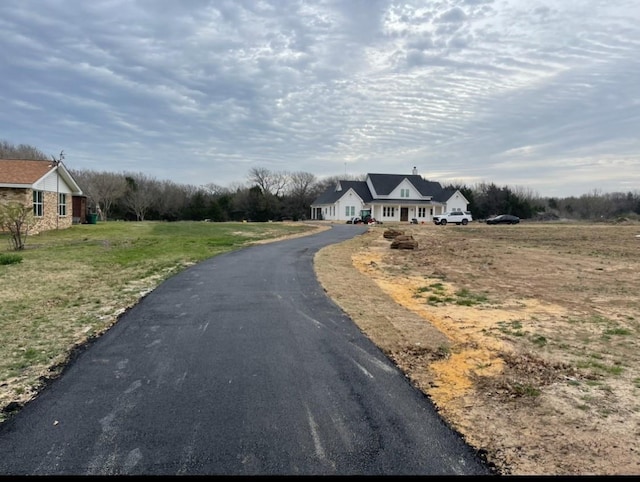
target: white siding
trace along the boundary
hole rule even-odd
[[[37,183],[34,185],[34,189],[43,191],[64,193],[71,194],[72,192],[71,188],[68,185],[62,178],[58,176],[57,172],[51,172]]]
[[[393,199],[399,199],[404,202],[409,200],[413,200],[422,199],[422,197],[415,187],[407,180],[405,179],[391,192],[388,198]],[[408,189],[408,198],[405,194]],[[406,196],[402,196],[404,189],[405,195]]]
[[[336,205],[323,205],[322,208],[322,219],[325,220],[334,220],[336,219],[337,207]]]
[[[336,214],[334,220],[342,220],[346,221],[353,216],[359,216],[361,211],[364,207],[362,200],[351,188],[341,197],[337,203]],[[349,215],[346,214],[347,207],[349,207]],[[350,214],[352,210],[354,214]]]
[[[446,209],[448,213],[455,210],[466,211],[467,209],[467,203],[464,197],[460,192],[456,192],[446,203]]]

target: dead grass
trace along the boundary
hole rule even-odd
[[[640,344],[640,252],[640,224],[523,223],[517,226],[492,226],[476,223],[465,227],[422,225],[372,226],[368,233],[342,244],[323,249],[316,256],[316,272],[327,292],[436,405],[441,413],[474,447],[487,452],[489,460],[504,474],[533,475],[640,474],[640,401]],[[392,250],[382,232],[392,227],[411,235],[419,242],[416,250]]]

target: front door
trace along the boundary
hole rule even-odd
[[[408,208],[404,207],[400,209],[400,221],[408,221]]]

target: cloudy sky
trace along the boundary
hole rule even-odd
[[[487,182],[527,189],[544,197],[640,190],[640,0],[0,0],[0,140],[33,146],[52,156],[63,151],[68,168],[115,172],[142,172],[155,179],[195,185],[211,183],[228,186],[246,182],[250,168],[258,167],[280,172],[308,171],[318,177],[378,173],[410,174],[414,165],[427,180],[473,184]]]

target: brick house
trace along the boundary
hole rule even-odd
[[[14,201],[33,206],[33,211],[37,221],[31,229],[32,234],[48,230],[69,228],[73,223],[84,223],[86,219],[86,199],[78,185],[61,161],[48,160],[0,159],[0,203],[6,203]]]

